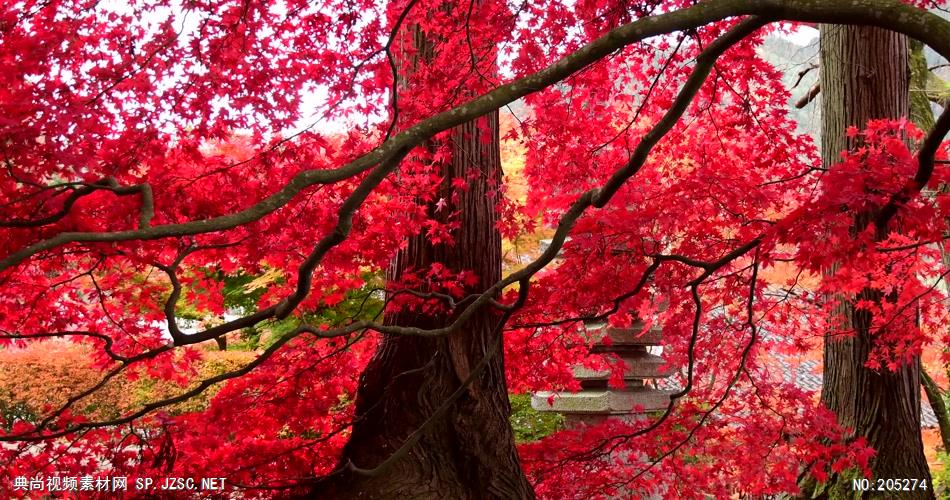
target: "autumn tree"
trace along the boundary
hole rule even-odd
[[[944,163],[949,114],[921,133],[897,121],[874,121],[847,132],[862,147],[846,151],[830,169],[785,112],[790,98],[778,71],[755,53],[764,36],[786,31],[781,21],[867,25],[919,39],[945,57],[950,56],[950,23],[917,7],[892,0],[850,2],[772,0],[519,2],[342,2],[201,0],[184,4],[142,0],[118,6],[82,0],[5,5],[0,16],[0,56],[14,69],[0,74],[1,133],[0,216],[0,332],[9,347],[50,342],[81,342],[100,378],[28,418],[10,415],[1,436],[2,489],[17,496],[13,478],[57,475],[223,477],[234,494],[264,498],[319,493],[347,497],[580,497],[664,495],[671,498],[796,493],[803,474],[824,482],[833,474],[871,475],[882,443],[853,433],[773,365],[814,347],[828,327],[832,306],[819,297],[838,296],[875,312],[870,328],[881,332],[865,366],[894,378],[927,342],[947,342],[945,296],[925,283],[947,273],[930,248],[943,237],[950,204],[918,193],[950,178]],[[668,410],[646,419],[615,420],[563,431],[516,448],[508,420],[508,392],[576,389],[572,365],[608,370],[622,383],[623,363],[590,351],[585,323],[601,321],[616,327],[660,324],[673,376]],[[141,377],[165,382],[163,390],[110,418],[82,411],[92,396]],[[257,339],[253,361],[212,375],[197,370],[209,342],[237,333]],[[519,146],[527,189],[522,198],[506,195],[498,141]],[[540,231],[551,237],[545,250],[503,262],[500,245]],[[856,229],[854,214],[873,207],[902,231],[882,234]],[[172,414],[168,408],[215,389],[206,409]],[[882,290],[887,300],[863,301],[864,289]],[[499,112],[510,106],[510,125],[501,130]]]
[[[840,422],[858,435],[865,436],[877,451],[872,468],[875,477],[909,477],[930,480],[920,433],[920,356],[911,355],[894,371],[870,369],[867,364],[874,343],[873,312],[869,303],[857,305],[842,299],[825,342],[822,402],[835,412]],[[823,25],[821,31],[822,162],[828,168],[833,168],[838,162],[842,151],[857,149],[860,136],[846,136],[848,127],[862,127],[872,119],[899,119],[909,116],[909,51],[906,37],[877,28]],[[880,207],[855,215],[854,234],[862,233],[873,226],[876,241],[884,240],[895,227]],[[886,300],[880,290],[869,288],[859,293],[858,300],[877,302]],[[830,489],[850,490],[845,477]],[[933,492],[913,492],[922,498],[933,498]]]

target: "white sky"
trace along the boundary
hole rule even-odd
[[[284,132],[290,134],[309,128],[322,132],[335,132],[347,126],[339,120],[320,119],[321,112],[328,101],[325,89],[317,89],[316,91],[306,92],[303,96],[302,114],[295,127]],[[171,8],[160,9],[150,12],[140,21],[149,24],[156,23],[171,14],[175,19],[182,32],[182,38],[185,42],[190,33],[197,29],[198,20],[195,16],[190,17],[181,15],[183,10],[179,1],[173,1]],[[806,27],[799,27],[796,31],[788,35],[780,35],[798,46],[804,46],[814,41],[818,34],[817,29]],[[127,13],[131,11],[127,3],[121,0],[106,0],[100,5],[106,9],[120,13]]]
[[[818,37],[819,33],[817,29],[800,25],[796,31],[783,37],[795,44],[801,46],[805,46],[811,43]]]

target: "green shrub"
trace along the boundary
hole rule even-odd
[[[512,409],[510,421],[517,443],[537,441],[563,428],[564,417],[558,413],[550,412],[540,412],[532,408],[530,403],[531,399],[531,394],[511,394],[509,398]]]
[[[941,468],[932,470],[933,490],[938,499],[950,499],[950,454],[943,451],[938,451],[937,456],[941,464]]]

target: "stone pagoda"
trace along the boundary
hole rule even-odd
[[[569,428],[582,423],[595,424],[609,417],[634,420],[640,418],[646,413],[665,410],[668,406],[672,391],[660,390],[647,382],[669,377],[673,372],[663,369],[665,359],[649,352],[648,347],[661,345],[662,327],[654,326],[645,331],[645,324],[638,320],[626,328],[609,327],[602,323],[586,325],[587,334],[592,341],[592,353],[613,353],[625,362],[624,380],[626,388],[616,389],[608,387],[609,370],[594,370],[579,366],[573,368],[574,377],[580,382],[582,390],[576,393],[566,392],[553,393],[546,391],[533,394],[532,407],[539,411],[551,411],[563,414]]]

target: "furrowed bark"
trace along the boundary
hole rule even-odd
[[[318,487],[319,494],[334,498],[492,498],[507,499],[534,498],[533,490],[522,471],[509,421],[510,409],[503,363],[501,313],[486,306],[475,312],[459,330],[437,338],[384,335],[375,355],[361,376],[356,402],[356,420],[341,461],[342,473]],[[501,279],[501,237],[496,225],[500,217],[496,209],[502,177],[497,110],[454,128],[448,141],[452,157],[442,165],[440,189],[428,209],[431,217],[445,224],[457,219],[451,243],[432,243],[425,231],[409,239],[408,246],[397,254],[387,273],[389,282],[396,283],[410,270],[425,270],[438,263],[453,272],[470,271],[477,275],[481,292]],[[446,308],[443,312],[387,311],[383,322],[388,325],[434,328],[448,327],[460,313]],[[439,48],[416,27],[410,27],[404,41],[416,47],[418,57],[425,58]],[[368,470],[387,462],[422,428],[421,438],[377,474],[365,475],[353,469]],[[405,60],[397,50],[396,57],[405,71],[406,84],[410,84],[416,59]],[[465,181],[466,189],[452,187],[457,180]],[[462,387],[464,392],[452,403],[452,396]],[[448,411],[438,416],[441,407],[450,402]],[[476,367],[488,357],[487,365],[476,371]],[[429,141],[431,147],[445,146]]]
[[[921,377],[922,385],[927,396],[929,404],[937,419],[944,450],[950,450],[950,413],[947,409],[942,390],[939,386],[930,376],[925,369],[921,368]]]
[[[933,498],[931,479],[924,453],[920,430],[920,359],[915,358],[895,371],[868,369],[865,365],[874,343],[870,330],[871,316],[867,311],[855,310],[852,302],[843,301],[830,322],[835,326],[826,334],[821,402],[836,413],[840,424],[852,430],[855,436],[863,436],[877,452],[870,465],[873,478],[905,478],[926,480],[929,489],[902,493],[902,498]],[[909,95],[908,42],[905,36],[877,28],[834,25],[821,25],[822,160],[825,167],[832,168],[840,159],[840,152],[852,149],[858,144],[844,135],[848,126],[864,127],[870,119],[907,117],[909,113]],[[820,498],[834,498],[836,494],[854,496],[849,478],[836,473],[821,494]],[[876,214],[855,214],[854,232],[859,231],[871,224]],[[888,300],[878,290],[864,290],[857,299]],[[865,492],[864,498],[887,498],[890,492]]]
[[[935,120],[930,100],[926,92],[928,82],[931,74],[924,55],[924,47],[922,43],[912,39],[910,43],[911,98],[910,109],[912,122],[923,131],[927,131],[934,127]],[[922,365],[920,374],[922,386],[927,397],[928,403],[937,419],[944,450],[950,450],[950,413],[947,409],[942,390]],[[947,254],[944,249],[942,255],[945,265],[947,261]]]

